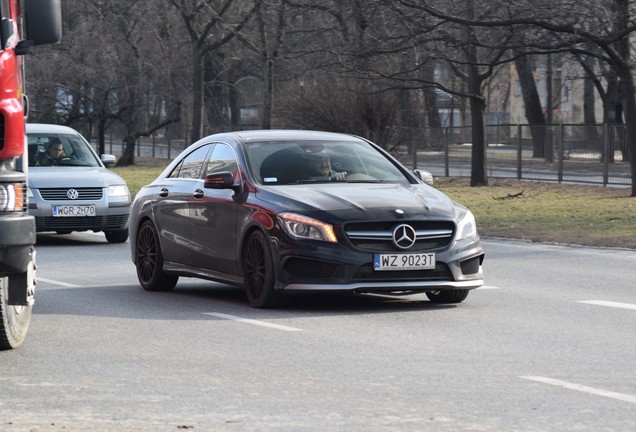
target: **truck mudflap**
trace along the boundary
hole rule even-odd
[[[6,215],[0,219],[0,277],[7,277],[8,281],[6,304],[25,306],[33,304],[35,281],[35,224],[33,216],[21,215],[12,217]]]
[[[35,260],[36,251],[32,247],[31,251],[30,260],[26,272],[9,275],[8,280],[8,293],[7,304],[14,306],[32,306],[34,303],[34,298],[36,281],[35,272],[36,267]]]
[[[0,219],[0,275],[4,275],[14,273],[25,273],[28,269],[29,264],[32,260],[32,256],[33,246],[36,241],[35,224],[35,219],[31,216],[24,215],[16,216],[3,215]]]

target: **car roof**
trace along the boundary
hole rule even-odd
[[[66,126],[53,124],[33,123],[26,123],[26,133],[45,133],[68,134],[77,134],[78,132],[74,129],[70,127]]]
[[[223,134],[219,134],[212,137],[219,137],[223,135],[231,136],[238,140],[245,142],[259,141],[309,140],[334,141],[348,140],[348,141],[361,139],[353,135],[341,133],[307,130],[277,129],[269,130],[252,130],[231,132]]]

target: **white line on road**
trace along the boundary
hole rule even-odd
[[[39,281],[56,285],[65,286],[63,287],[78,288],[82,286],[78,285],[63,282],[44,278],[38,277],[36,277],[36,281]]]
[[[582,303],[594,305],[610,307],[627,309],[636,310],[636,304],[623,303],[599,300],[587,300],[585,301],[577,301],[578,303]]]
[[[636,396],[627,394],[619,393],[578,384],[540,376],[520,376],[520,378],[528,380],[561,387],[568,389],[587,393],[632,403],[636,404]]]
[[[477,289],[482,290],[495,290],[500,289],[502,288],[498,287],[485,285]]]
[[[297,328],[280,325],[258,320],[249,319],[231,315],[220,313],[203,313],[203,314],[216,317],[245,323],[255,325],[286,331],[303,331]]]

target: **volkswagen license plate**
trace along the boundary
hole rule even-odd
[[[374,254],[374,270],[379,271],[412,270],[428,270],[435,269],[436,265],[436,260],[435,253],[412,253],[408,254]]]
[[[52,205],[52,217],[71,217],[92,216],[96,216],[96,207],[93,205]]]

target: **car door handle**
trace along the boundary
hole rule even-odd
[[[204,191],[200,189],[196,189],[193,194],[194,198],[195,198],[199,199],[204,197]]]
[[[159,196],[164,197],[168,196],[169,192],[170,191],[166,188],[162,188],[160,191]]]

